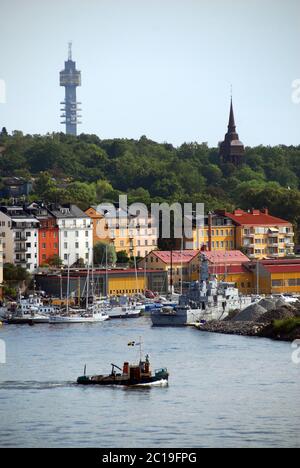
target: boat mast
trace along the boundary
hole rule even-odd
[[[67,315],[69,312],[69,303],[70,285],[70,253],[68,253],[68,257],[67,272],[67,294],[66,309]]]
[[[89,299],[89,276],[90,258],[90,249],[88,249],[88,259],[87,272],[86,295],[86,312],[88,311]]]
[[[108,297],[108,268],[107,264],[108,260],[107,245],[106,243],[105,250],[105,296]]]

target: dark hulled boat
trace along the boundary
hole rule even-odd
[[[140,360],[139,364],[135,365],[132,365],[125,361],[122,369],[115,364],[111,364],[112,367],[110,375],[101,375],[87,376],[85,371],[83,376],[78,377],[77,384],[84,385],[109,385],[134,386],[167,385],[169,375],[166,368],[163,368],[155,370],[153,375],[150,366],[149,358],[147,354],[144,361]]]

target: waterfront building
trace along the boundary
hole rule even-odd
[[[29,214],[20,206],[0,206],[0,234],[2,239],[3,253],[3,261],[6,262],[21,266],[31,272],[33,272],[38,266],[39,254],[38,237],[39,221],[33,216]]]
[[[68,265],[68,260],[70,265],[77,263],[81,258],[86,265],[90,258],[91,260],[91,253],[93,249],[93,226],[91,218],[87,215],[79,208],[73,204],[66,204],[62,205],[53,205],[48,207],[50,213],[56,221],[56,224],[58,228],[58,247],[60,257],[64,265]]]
[[[95,206],[89,207],[85,212],[93,221],[93,240],[94,244],[98,242],[104,242],[112,244],[115,248],[116,252],[125,251],[129,257],[133,256],[138,257],[143,257],[148,254],[151,250],[156,249],[158,244],[158,228],[153,225],[151,217],[141,214],[138,216],[133,216],[124,210],[118,207],[114,207],[107,205],[106,209]]]
[[[230,111],[229,115],[228,130],[225,136],[224,141],[219,144],[219,155],[221,160],[225,163],[230,163],[240,167],[242,163],[245,152],[244,145],[239,139],[238,133],[236,132],[236,128],[233,107],[232,99],[231,97]]]
[[[252,273],[255,293],[257,288],[260,294],[280,294],[284,293],[295,294],[300,294],[300,261],[299,257],[294,259],[261,260],[257,262],[252,262],[247,265],[248,270]]]
[[[251,292],[253,283],[252,274],[245,268],[245,264],[251,261],[240,251],[216,251],[184,250],[175,250],[173,251],[155,251],[151,252],[143,259],[138,264],[140,268],[155,270],[163,270],[167,272],[169,285],[173,284],[174,288],[180,288],[181,282],[187,282],[199,280],[201,256],[204,252],[207,257],[209,264],[209,270],[210,274],[214,275],[221,281],[227,281],[235,283],[237,287],[239,287],[243,293]]]
[[[107,270],[103,269],[95,269],[93,273],[93,290],[97,296],[116,295],[123,295],[132,296],[138,293],[143,293],[148,289],[164,295],[167,291],[167,280],[165,271],[153,270],[145,271],[141,269],[120,269],[116,268]],[[49,295],[53,297],[66,297],[67,287],[67,273],[66,269],[56,274],[50,273],[39,274],[35,276],[37,287],[45,291]],[[70,270],[70,294],[74,297],[84,296],[87,273],[87,269],[78,268]]]
[[[293,239],[294,235],[292,224],[287,221],[270,215],[267,208],[261,211],[254,209],[247,212],[239,209],[231,213],[223,211],[219,213],[231,220],[236,225],[235,242],[235,248],[243,250],[250,259],[277,258],[293,255],[294,251],[294,243]]]
[[[167,274],[168,284],[177,287],[180,285],[181,281],[191,281],[191,276],[192,272],[191,262],[194,258],[196,263],[199,263],[199,258],[200,250],[179,250],[167,251],[153,250],[142,259],[138,262],[138,266],[146,271],[149,269],[154,270],[164,270]]]
[[[39,250],[39,266],[46,264],[55,256],[59,257],[59,231],[55,216],[50,212],[44,204],[34,203],[26,207],[26,212],[29,212],[36,217],[39,222],[38,236]]]

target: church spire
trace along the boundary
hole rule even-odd
[[[220,143],[219,150],[219,155],[222,162],[227,163],[231,163],[238,166],[242,163],[244,154],[245,152],[243,143],[239,139],[238,133],[236,132],[236,128],[233,108],[232,95],[232,91],[231,94],[230,109],[228,125],[228,130],[225,136],[224,141]]]
[[[233,108],[232,95],[231,97],[230,112],[229,117],[228,130],[230,133],[234,133],[236,132],[236,128],[234,114]]]

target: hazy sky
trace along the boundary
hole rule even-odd
[[[78,100],[82,102],[82,123],[78,132],[94,133],[103,138],[123,137],[138,138],[143,135],[160,142],[165,141],[178,145],[185,141],[205,141],[214,146],[223,138],[227,126],[231,82],[238,132],[245,145],[270,144],[300,144],[300,105],[292,103],[292,81],[300,77],[300,0],[0,0],[0,78],[6,82],[6,104],[0,104],[0,127],[6,126],[9,131],[16,129],[29,133],[42,133],[65,130],[60,124],[59,103],[64,97],[64,88],[59,87],[59,73],[67,57],[67,42],[73,40],[73,57],[82,73],[82,87],[78,88]]]

